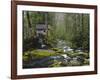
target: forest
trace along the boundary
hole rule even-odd
[[[72,13],[54,12],[48,12],[30,11],[23,11],[23,68],[37,68],[52,67],[56,67],[73,66],[80,66],[89,65],[89,25],[89,14],[77,13]]]

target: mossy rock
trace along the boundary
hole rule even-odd
[[[75,52],[67,52],[66,54],[71,57],[72,57],[72,58],[77,56],[81,56],[88,59],[89,57],[89,53],[80,52],[82,53],[78,52],[77,53]]]
[[[50,48],[54,51],[59,51],[59,48]]]
[[[81,64],[81,63],[75,60],[71,60],[69,64],[67,65],[72,66],[80,66]]]
[[[61,62],[56,60],[53,61],[55,62],[48,67],[60,67],[61,66]]]
[[[78,53],[78,56],[83,56],[85,58],[89,58],[89,53],[85,53],[83,51],[82,53]]]
[[[64,53],[62,49],[58,49],[60,50],[56,51],[56,53]]]
[[[51,56],[55,56],[57,54],[55,52],[46,50],[35,50],[31,52],[31,54],[34,58],[38,58],[38,59],[47,57]]]

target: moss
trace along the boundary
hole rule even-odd
[[[28,61],[29,57],[27,56],[23,56],[23,61]]]
[[[46,50],[35,50],[31,52],[31,53],[34,58],[42,58],[46,57],[53,56],[57,55],[55,52]]]

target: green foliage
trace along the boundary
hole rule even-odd
[[[53,26],[48,25],[48,32],[46,38],[46,43],[51,47],[55,47],[56,43],[57,43],[56,40],[57,38],[56,37],[55,32],[53,28]]]
[[[76,49],[80,48],[84,50],[87,50],[89,53],[89,14],[84,14],[68,13],[60,13],[48,12],[50,13],[42,12],[37,12],[26,11],[22,12],[24,13],[23,19],[24,21],[23,30],[24,34],[23,41],[25,47],[26,45],[31,43],[33,38],[35,35],[35,28],[37,24],[42,23],[42,24],[45,23],[45,15],[47,15],[47,21],[49,26],[48,27],[48,33],[45,38],[46,42],[47,43],[49,47],[55,47],[57,43],[57,39],[64,40],[67,42],[65,43],[69,42],[70,47],[74,48],[72,49]],[[29,43],[25,43],[29,40],[30,39]],[[28,12],[28,16],[27,14]]]
[[[76,21],[75,26],[74,24],[75,30],[72,32],[76,35],[73,35],[72,40],[71,38],[72,44],[72,48],[76,49],[81,48],[83,50],[87,50],[89,53],[89,15],[87,14],[79,14],[79,17],[74,18],[77,20]],[[79,19],[79,23],[77,22]],[[77,18],[78,19],[76,19],[76,18]]]
[[[23,56],[23,61],[28,61],[29,57],[27,56]]]
[[[89,61],[90,63],[89,59],[85,59],[84,61],[84,65],[89,65],[90,64]]]
[[[24,53],[23,56],[23,61],[28,61],[29,59],[29,51],[28,51]]]
[[[82,37],[79,33],[77,36],[77,34],[72,38],[71,42],[72,40],[72,48],[74,49],[81,48],[82,47],[82,43],[83,41],[81,37]]]

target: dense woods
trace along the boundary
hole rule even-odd
[[[83,50],[89,51],[89,14],[85,14],[71,13],[57,13],[49,12],[51,13],[41,12],[31,12],[25,11],[23,12],[24,16],[24,20],[23,18],[24,22],[23,27],[24,27],[23,34],[24,38],[23,39],[24,43],[25,43],[25,47],[31,43],[30,40],[32,40],[34,38],[36,25],[39,24],[45,24],[45,13],[47,16],[48,28],[49,28],[47,36],[49,37],[47,38],[49,41],[50,43],[50,40],[52,45],[52,42],[57,42],[56,40],[58,39],[65,40],[68,46],[70,46],[72,48],[76,49],[81,48]],[[29,44],[26,43],[25,42],[28,42],[29,40]]]
[[[58,49],[62,49],[61,47],[67,46],[74,51],[72,54],[70,53],[67,54],[71,57],[73,56],[70,56],[79,50],[83,52],[84,52],[85,55],[89,55],[89,14],[73,13],[69,13],[53,12],[43,12],[27,11],[23,11],[23,53],[27,53],[26,52],[31,50],[38,49],[37,45],[39,45],[38,42],[35,42],[39,39],[36,38],[37,33],[36,32],[37,27],[35,27],[39,24],[43,24],[47,25],[47,31],[45,35],[42,39],[43,39],[43,41],[47,47],[46,49],[51,50],[52,48],[55,52],[57,48]],[[43,53],[48,54],[50,53],[44,51]],[[30,53],[29,51],[27,54],[27,56],[29,52]],[[90,57],[88,56],[89,57],[85,59],[87,59]],[[39,52],[38,50],[37,54]],[[57,66],[59,63],[56,65]],[[51,64],[54,65],[56,64]],[[86,53],[88,54],[85,54]],[[39,57],[38,58],[39,60]]]

